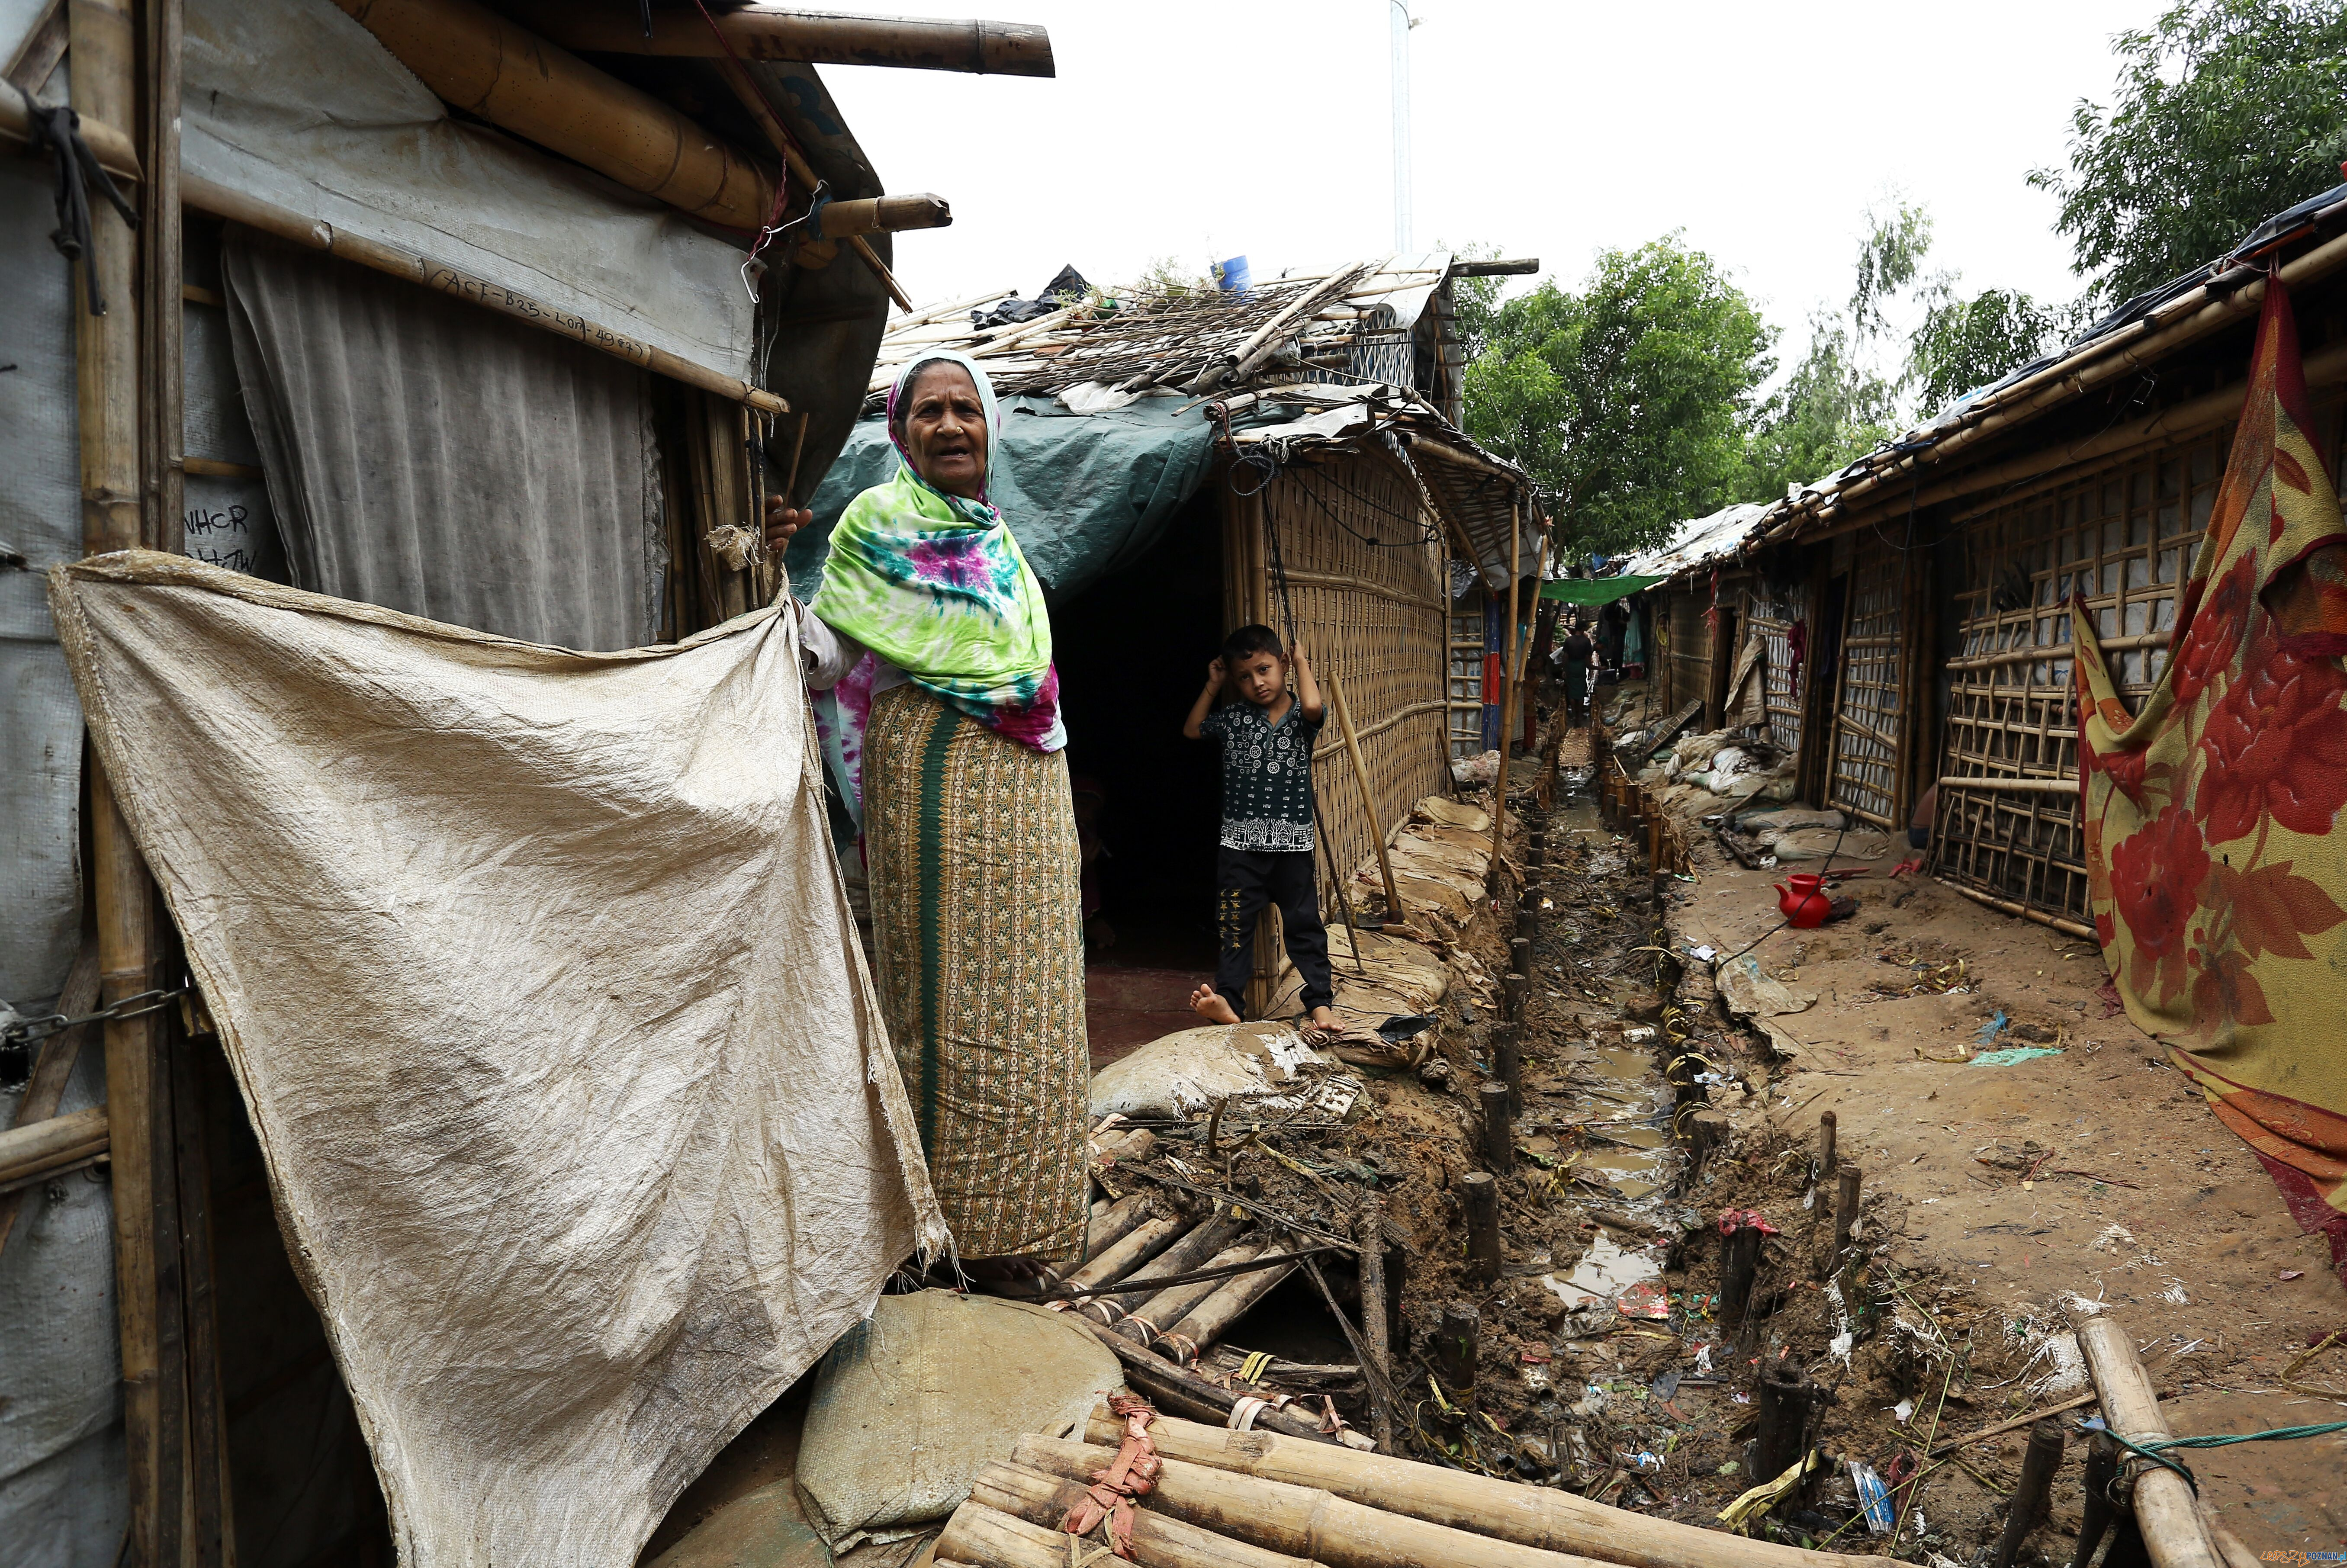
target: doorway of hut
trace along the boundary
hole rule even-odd
[[[1192,497],[1143,556],[1052,608],[1052,630],[1078,821],[1085,856],[1087,1022],[1092,1066],[1101,1067],[1148,1041],[1201,1021],[1188,1008],[1189,993],[1212,975],[1215,954],[1214,864],[1220,817],[1219,754],[1212,743],[1185,740],[1181,727],[1225,632],[1219,507],[1210,489]]]

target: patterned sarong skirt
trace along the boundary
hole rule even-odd
[[[931,1180],[963,1258],[1023,1255],[1061,1261],[1080,1252],[1087,1216],[1084,1140],[1089,1086],[1078,845],[1064,753],[1041,754],[1000,736],[907,684],[876,698],[866,730],[864,774],[867,861],[884,1018],[916,1116]]]

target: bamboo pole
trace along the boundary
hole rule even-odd
[[[1747,1538],[1609,1507],[1559,1490],[1532,1487],[1346,1448],[1304,1442],[1265,1432],[1238,1433],[1163,1416],[1149,1428],[1154,1447],[1163,1457],[1328,1491],[1335,1496],[1393,1512],[1548,1551],[1580,1553],[1635,1568],[1880,1568],[1881,1559],[1827,1553]],[[1097,1405],[1085,1432],[1088,1442],[1112,1444],[1122,1441],[1123,1423]]]
[[[2108,1316],[2088,1321],[2075,1332],[2110,1429],[2115,1434],[2139,1442],[2173,1436],[2160,1411],[2157,1399],[2124,1326]],[[2190,1484],[2170,1469],[2147,1466],[2134,1481],[2133,1509],[2154,1568],[2222,1568],[2222,1561],[2211,1540]]]
[[[1385,1272],[1385,1246],[1381,1202],[1373,1193],[1363,1199],[1358,1227],[1361,1310],[1367,1364],[1362,1370],[1371,1409],[1372,1437],[1378,1452],[1390,1454],[1395,1450],[1394,1413],[1387,1392],[1391,1387],[1389,1307]]]
[[[75,106],[80,118],[79,132],[102,167],[118,179],[136,180],[142,178],[142,165],[129,134],[115,123],[82,111],[77,99]],[[0,91],[0,136],[23,147],[32,141],[30,123],[23,100],[13,91]],[[93,209],[104,204],[102,198],[93,203]]]
[[[1081,1290],[1117,1282],[1167,1246],[1189,1229],[1194,1222],[1182,1216],[1163,1216],[1147,1219],[1065,1278],[1064,1284]],[[1054,1310],[1065,1310],[1072,1303],[1061,1301],[1047,1304]]]
[[[733,229],[756,231],[767,221],[774,204],[774,181],[739,149],[718,138],[664,102],[603,72],[471,0],[334,0],[338,6],[374,35],[395,57],[446,102],[685,212]]]
[[[1511,567],[1509,582],[1507,635],[1509,642],[1501,662],[1502,688],[1499,705],[1501,723],[1492,807],[1492,843],[1488,889],[1496,898],[1503,878],[1503,854],[1507,804],[1507,784],[1510,739],[1508,723],[1512,708],[1513,682],[1511,671],[1515,643],[1519,641],[1517,621],[1522,559],[1521,502],[1511,507]]]
[[[102,1105],[21,1125],[0,1132],[0,1189],[13,1189],[41,1180],[59,1171],[85,1163],[107,1152],[108,1142],[108,1110]]]
[[[1320,1489],[1285,1483],[1195,1463],[1163,1459],[1146,1507],[1204,1529],[1334,1568],[1594,1568],[1589,1558],[1527,1547],[1344,1500]],[[1114,1460],[1114,1449],[1029,1435],[1019,1440],[1012,1452],[1015,1464],[1051,1475],[1082,1481]]]
[[[54,1117],[91,1027],[85,1025],[51,1035],[43,1041],[15,1109],[14,1124],[21,1128]],[[94,1006],[99,988],[96,946],[86,942],[75,959],[53,1009],[61,1016],[75,1017],[87,1013]],[[4,1255],[25,1195],[21,1191],[0,1194],[0,1255]]]
[[[729,47],[744,58],[810,64],[835,64],[1044,77],[1056,74],[1051,40],[1043,26],[984,20],[948,20],[754,6],[715,10],[715,29],[691,9],[652,8],[649,36],[633,11],[605,13],[565,0],[521,0],[507,7],[538,31],[572,49],[600,53],[718,57]]]
[[[1132,1513],[1133,1561],[1143,1568],[1306,1568],[1303,1560],[1143,1507]],[[973,1480],[970,1500],[1055,1533],[1063,1546],[1069,1538],[1059,1531],[1060,1523],[1088,1497],[1089,1487],[1023,1464],[996,1460],[988,1463]]]
[[[1164,1287],[1132,1310],[1116,1325],[1116,1333],[1143,1346],[1152,1346],[1172,1327],[1225,1282],[1221,1280],[1208,1280]],[[1230,1245],[1210,1255],[1206,1266],[1217,1268],[1251,1261],[1261,1253],[1266,1244],[1258,1237]]]
[[[1294,1273],[1300,1265],[1290,1262],[1281,1266],[1264,1267],[1222,1283],[1214,1292],[1190,1309],[1163,1337],[1179,1350],[1184,1361],[1194,1362],[1200,1354],[1274,1288]]]
[[[154,175],[138,192],[140,206],[143,460],[147,515],[143,538],[159,550],[179,552],[184,514],[184,390],[183,231],[180,187],[183,0],[145,0],[147,95],[145,163]]]
[[[1375,794],[1341,685],[1333,673],[1325,677],[1344,739],[1350,764],[1362,799],[1364,811],[1384,886],[1388,920],[1399,922],[1408,919],[1399,897]]]
[[[1933,876],[1932,881],[1974,902],[2005,914],[2030,920],[2078,938],[2099,943],[2101,938],[2092,927],[2005,899],[1996,897],[1942,876]]]
[[[1074,1320],[1086,1326],[1122,1364],[1129,1385],[1153,1400],[1194,1405],[1214,1419],[1227,1419],[1240,1396],[1124,1338],[1080,1317]],[[1317,1424],[1276,1409],[1260,1410],[1254,1423],[1255,1430],[1281,1433],[1315,1445],[1333,1445],[1339,1440],[1320,1430]]]
[[[1150,1217],[1153,1200],[1147,1193],[1134,1193],[1116,1201],[1088,1222],[1085,1253],[1088,1259],[1098,1255],[1107,1247],[1121,1239]]]
[[[157,1072],[158,1019],[150,1013],[104,1026],[115,1241],[117,1317],[123,1384],[130,1556],[136,1563],[167,1563],[177,1559],[181,1517],[179,1309],[167,1181],[159,1180],[158,1163],[168,1146],[168,1107]],[[94,261],[108,313],[90,315],[80,267],[74,268],[77,429],[84,549],[91,555],[142,546],[139,374],[139,296],[135,288],[136,238],[108,203],[92,203]],[[155,964],[155,890],[103,774],[93,759],[87,770],[92,856],[88,883],[98,941],[99,999],[105,1004],[151,988]],[[72,102],[77,113],[108,127],[130,128],[139,123],[133,24],[121,0],[69,0],[68,20]]]
[[[1247,1222],[1243,1211],[1234,1210],[1209,1217],[1169,1246],[1150,1264],[1148,1276],[1137,1273],[1125,1282],[1134,1288],[1120,1294],[1090,1297],[1076,1309],[1101,1323],[1111,1326],[1143,1307],[1166,1289],[1153,1281],[1202,1268],[1222,1266],[1221,1254]]]
[[[726,376],[671,353],[515,290],[429,258],[343,231],[190,174],[181,182],[185,206],[240,223],[304,248],[319,251],[566,337],[673,380],[772,413],[790,412],[787,402],[739,378]]]

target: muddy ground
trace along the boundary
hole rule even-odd
[[[1536,941],[1516,1171],[1502,1179],[1505,1271],[1493,1285],[1468,1279],[1458,1178],[1483,1166],[1473,1090],[1489,1072],[1489,1014],[1446,1000],[1445,1071],[1372,1075],[1377,1116],[1297,1141],[1291,1155],[1327,1173],[1309,1180],[1266,1161],[1257,1190],[1335,1227],[1358,1189],[1332,1158],[1376,1173],[1405,1272],[1397,1352],[1406,1447],[1426,1457],[1706,1524],[1750,1485],[1753,1379],[1769,1358],[1799,1363],[1826,1392],[1812,1429],[1833,1465],[1758,1524],[1761,1533],[1862,1553],[1886,1549],[1859,1514],[1846,1461],[1861,1460],[1898,1481],[1907,1456],[2076,1397],[2046,1341],[2097,1309],[2126,1322],[2179,1434],[2237,1432],[2347,1418],[2347,1347],[2282,1374],[2310,1344],[2347,1325],[2347,1294],[2250,1153],[2115,1005],[2092,945],[1993,912],[1881,860],[1843,885],[1859,914],[1819,932],[1778,931],[1752,948],[1766,975],[1817,999],[1774,1020],[1776,1041],[1720,1011],[1694,946],[1734,953],[1778,922],[1775,875],[1742,870],[1698,827],[1693,878],[1653,880],[1637,852],[1569,790],[1548,815],[1547,915]],[[2255,1553],[2347,1548],[2346,1442],[2336,1437],[2201,1451],[2189,1460],[2219,1517]],[[1902,1558],[1981,1558],[2001,1530],[2026,1429],[1954,1448],[1895,1492]],[[1681,1036],[1723,1080],[1705,1092],[1727,1122],[1727,1142],[1693,1173],[1671,1143],[1670,1092],[1657,1068]],[[1839,1154],[1864,1171],[1860,1273],[1846,1284],[1829,1278],[1831,1193],[1810,1194],[1819,1112],[1839,1120]],[[1721,1213],[1755,1210],[1779,1233],[1766,1242],[1755,1319],[1732,1333],[1717,1320]],[[2080,1520],[2086,1407],[2064,1415],[2069,1447],[2032,1553],[2067,1563]],[[1473,1393],[1440,1386],[1433,1341],[1443,1307],[1458,1302],[1481,1314]],[[1624,1297],[1575,1307],[1572,1269],[1613,1257],[1614,1284],[1655,1270]],[[2004,1067],[1971,1065],[1975,1050],[2033,1044],[2059,1052]],[[1513,906],[1470,943],[1495,974]]]

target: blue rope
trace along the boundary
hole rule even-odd
[[[2166,1450],[2179,1449],[2211,1449],[2252,1441],[2298,1440],[2347,1431],[2347,1421],[2294,1426],[2243,1434],[2229,1434],[2147,1440],[2137,1443],[2112,1430],[2108,1434],[2123,1447],[2137,1456],[2169,1470],[2185,1479],[2198,1496],[2198,1481],[2188,1468],[2166,1455]]]

